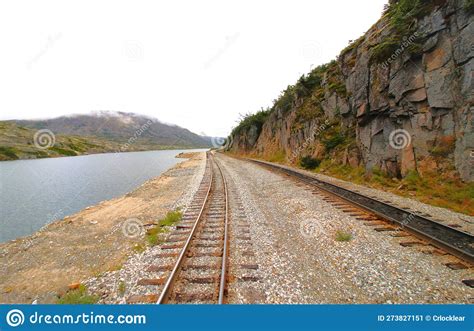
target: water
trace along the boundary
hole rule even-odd
[[[184,159],[174,157],[184,150],[167,150],[165,151],[156,151],[121,153],[113,153],[49,159],[27,160],[0,162],[0,242],[4,242],[18,237],[32,234],[46,224],[74,213],[88,206],[94,205],[101,201],[120,196],[131,191],[149,179],[159,175]]]

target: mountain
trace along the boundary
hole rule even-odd
[[[156,119],[138,114],[121,112],[102,111],[84,115],[61,116],[57,118],[37,120],[13,120],[0,122],[0,160],[59,156],[64,155],[76,155],[106,152],[120,152],[146,150],[192,148],[206,148],[211,147],[211,138],[197,135],[188,130],[175,125],[164,124]],[[43,137],[46,148],[38,148],[34,143]],[[48,146],[48,140],[54,139],[54,145]]]
[[[165,146],[188,147],[210,147],[209,140],[178,126],[165,124],[153,118],[132,113],[104,111],[94,113],[85,115],[80,115],[64,116],[56,118],[43,120],[19,120],[13,121],[18,125],[30,128],[39,129],[48,129],[56,133],[71,135],[98,137],[120,142],[126,142],[131,138],[136,137],[136,142]]]
[[[474,66],[474,2],[470,0],[441,0],[431,1],[391,0],[380,18],[365,34],[345,48],[334,61],[316,68],[285,89],[268,109],[246,116],[232,132],[229,150],[232,152],[310,168],[352,181],[365,182],[377,180],[381,186],[417,188],[409,194],[418,196],[423,188],[438,187],[439,191],[432,191],[426,196],[427,200],[435,201],[449,195],[461,205],[472,200],[474,175],[474,77],[472,73]]]

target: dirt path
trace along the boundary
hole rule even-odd
[[[158,177],[148,181],[134,191],[122,197],[102,202],[47,226],[33,235],[0,245],[0,303],[31,303],[34,299],[39,303],[54,303],[59,295],[65,292],[70,284],[96,276],[106,271],[119,269],[124,262],[133,252],[134,245],[143,243],[143,238],[133,238],[134,223],[149,224],[163,217],[167,211],[175,209],[190,199],[189,185],[200,179],[205,161],[205,153],[197,153],[189,156],[193,157],[177,165]],[[130,226],[124,235],[124,229]]]

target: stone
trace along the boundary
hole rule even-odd
[[[462,64],[474,56],[474,22],[472,22],[462,30],[453,43],[453,49],[454,59],[457,64]]]
[[[400,169],[402,177],[404,177],[408,174],[410,170],[414,170],[416,167],[416,161],[413,146],[411,143],[403,149],[401,153],[401,167]]]
[[[462,68],[462,75],[460,80],[461,88],[461,92],[466,100],[466,102],[474,102],[474,59],[470,59]]]
[[[359,117],[361,117],[365,115],[368,111],[367,103],[365,102],[363,103],[358,107],[357,114],[356,116]]]
[[[390,82],[389,89],[389,94],[395,96],[395,101],[398,102],[406,92],[424,87],[425,83],[423,73],[419,66],[413,63],[407,65],[407,67],[402,69],[394,76]]]
[[[407,100],[411,102],[419,102],[423,101],[427,99],[426,89],[425,88],[421,88],[416,90],[408,92],[408,93],[405,98]]]
[[[442,13],[440,9],[436,10],[436,11],[420,20],[419,25],[417,32],[418,32],[420,37],[426,37],[430,36],[439,31],[446,29],[446,23]]]
[[[428,38],[425,42],[423,46],[423,52],[427,52],[431,50],[437,45],[438,41],[439,34],[436,34]]]
[[[68,285],[69,290],[74,290],[79,288],[81,284],[82,283],[76,282],[74,283],[72,283]]]
[[[451,66],[447,66],[432,71],[425,74],[426,88],[428,103],[430,107],[435,108],[450,108],[454,107],[454,99],[452,91],[452,85],[454,72],[454,68]]]
[[[433,126],[433,123],[431,113],[427,112],[428,113],[417,114],[417,126],[427,128],[428,130],[432,130]]]
[[[423,63],[427,72],[431,71],[439,68],[445,65],[451,58],[452,48],[450,40],[446,37],[443,36],[437,48],[436,48],[430,52],[423,54]]]

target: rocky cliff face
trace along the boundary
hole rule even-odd
[[[328,159],[355,167],[360,166],[369,171],[376,167],[392,176],[403,177],[413,170],[423,175],[424,171],[437,169],[453,176],[459,176],[465,181],[474,181],[474,131],[473,81],[474,53],[474,25],[472,11],[472,1],[449,0],[445,1],[432,1],[418,13],[408,17],[392,12],[388,12],[363,36],[343,50],[337,60],[316,69],[288,88],[265,114],[263,125],[249,123],[234,130],[230,150],[235,152],[265,156],[277,153],[284,154],[288,162],[296,163],[303,155],[319,159]],[[399,2],[391,2],[393,12]]]

